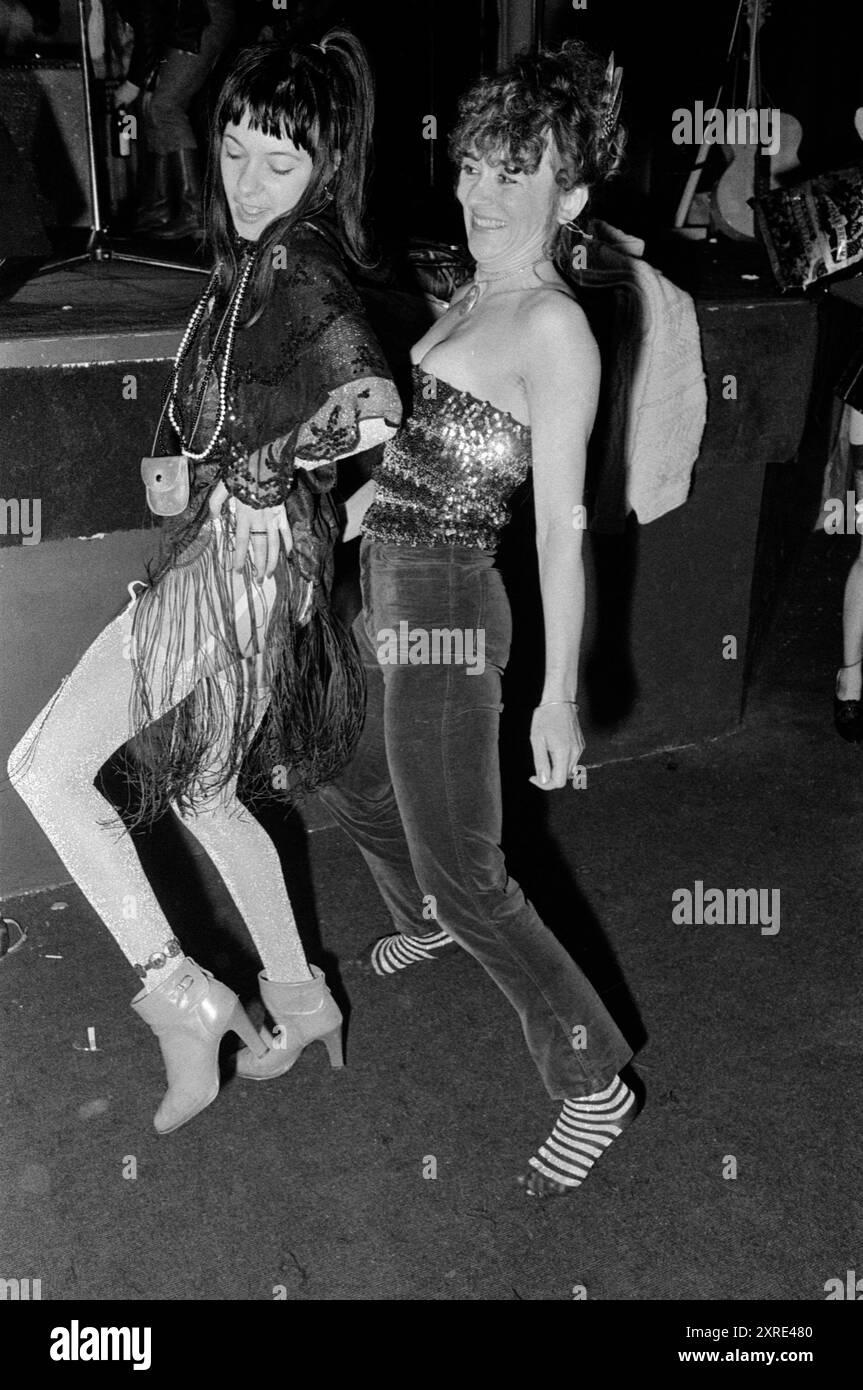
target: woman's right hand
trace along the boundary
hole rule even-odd
[[[287,556],[293,548],[293,537],[284,504],[259,509],[234,498],[235,518],[234,555],[232,566],[235,572],[241,572],[245,565],[251,539],[253,564],[258,575],[268,577],[275,571],[281,544]],[[220,515],[224,504],[230,495],[224,482],[218,481],[209,499],[210,514],[215,518]]]

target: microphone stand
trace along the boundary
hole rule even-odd
[[[544,0],[532,0],[531,9],[531,51],[535,53],[542,48],[545,22],[545,7]]]
[[[210,275],[206,268],[113,250],[106,226],[102,223],[102,210],[97,167],[95,129],[93,117],[90,72],[90,58],[85,7],[86,0],[77,0],[88,163],[88,190],[90,221],[90,233],[86,249],[83,253],[47,263],[36,272],[36,276],[48,274],[68,266],[86,262],[97,264],[111,260],[204,275]]]

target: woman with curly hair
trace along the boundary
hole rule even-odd
[[[179,1128],[218,1095],[218,1043],[229,1029],[246,1041],[237,1070],[252,1079],[285,1073],[310,1041],[324,1040],[334,1066],[341,1065],[341,1016],[319,969],[307,965],[274,845],[236,796],[240,776],[248,790],[312,788],[339,769],[350,753],[363,719],[363,673],[355,647],[329,608],[332,553],[340,522],[331,497],[336,461],[391,437],[401,416],[400,400],[347,273],[368,256],[362,213],[372,116],[372,85],[365,55],[354,35],[334,29],[318,44],[261,46],[243,52],[225,83],[214,116],[214,172],[209,225],[215,268],[181,343],[166,404],[175,449],[142,465],[152,507],[168,517],[163,558],[151,582],[97,638],[10,756],[11,779],[140,980],[132,1007],[159,1038],[169,1084],[153,1122],[161,1134]],[[138,738],[142,822],[172,806],[220,871],[263,959],[260,991],[280,1037],[256,1033],[234,993],[184,954],[127,837],[106,821],[106,802],[92,783],[101,766],[134,733]]]
[[[400,932],[375,944],[371,964],[383,976],[435,957],[456,942],[480,962],[517,1011],[529,1050],[550,1096],[564,1104],[548,1138],[531,1158],[522,1182],[531,1196],[559,1194],[579,1185],[599,1157],[635,1115],[635,1096],[619,1075],[632,1052],[591,985],[508,875],[501,848],[501,799],[498,739],[502,676],[510,651],[511,615],[494,556],[514,489],[532,472],[545,642],[545,672],[530,731],[536,786],[547,792],[574,780],[584,746],[576,703],[584,585],[580,518],[587,446],[597,405],[600,357],[584,314],[555,262],[564,230],[583,212],[590,191],[616,170],[624,139],[618,124],[619,75],[579,43],[568,42],[558,51],[521,57],[499,76],[481,80],[463,99],[451,146],[475,275],[415,347],[412,416],[387,448],[362,525],[361,570],[364,606],[354,630],[367,668],[368,702],[363,734],[352,762],[321,794],[336,819],[360,847]],[[422,906],[434,899],[437,928],[418,934]]]

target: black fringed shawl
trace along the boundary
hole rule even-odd
[[[401,406],[388,366],[370,330],[328,225],[304,223],[292,230],[277,266],[273,293],[258,321],[236,333],[228,387],[228,418],[211,458],[197,465],[188,511],[165,526],[162,558],[134,612],[132,725],[137,737],[140,822],[152,819],[174,800],[183,809],[198,807],[239,774],[246,796],[267,794],[291,801],[335,775],[349,758],[363,722],[364,677],[353,640],[329,609],[329,595],[338,522],[331,496],[336,460],[383,442],[400,422]],[[223,507],[221,529],[209,519],[208,499],[219,479],[236,498],[258,507],[285,503],[295,545],[289,557],[280,555],[265,644],[253,626],[253,649],[241,650],[235,618],[238,602],[261,608],[264,593],[250,558],[236,580],[230,570],[231,507]],[[206,360],[226,304],[213,298],[209,304],[181,384],[180,403],[185,433],[193,422]],[[191,447],[201,449],[211,436],[218,412],[218,361],[205,388],[201,423]],[[261,696],[269,692],[270,701],[260,729]]]

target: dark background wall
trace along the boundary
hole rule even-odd
[[[722,74],[739,0],[664,0],[661,5],[632,0],[586,0],[585,9],[574,9],[574,0],[374,0],[287,0],[285,9],[275,10],[269,0],[237,0],[240,25],[237,43],[251,41],[262,32],[315,39],[331,24],[346,23],[361,36],[370,53],[378,95],[374,205],[389,234],[458,237],[461,224],[452,198],[446,144],[458,94],[481,72],[493,70],[537,30],[549,45],[580,36],[604,54],[613,49],[625,72],[624,118],[630,133],[627,167],[608,197],[608,218],[642,234],[672,218],[694,151],[671,143],[672,112],[700,100],[712,105]],[[794,115],[804,127],[799,164],[807,173],[856,162],[863,156],[863,147],[854,129],[854,112],[863,105],[863,7],[858,0],[840,0],[823,7],[773,0],[761,29],[762,102]],[[43,31],[29,43],[5,44],[0,25],[0,61],[24,62],[37,50],[43,59],[75,57],[75,6],[72,0],[36,4],[29,7],[43,16]],[[721,153],[713,151],[704,177],[707,184],[725,168]],[[432,114],[438,121],[438,141],[423,140],[423,119]],[[210,100],[231,57],[227,54],[208,88]],[[728,99],[743,105],[744,70]],[[61,21],[51,34],[52,14]]]
[[[372,57],[379,95],[377,200],[391,223],[402,220],[420,234],[458,234],[444,144],[458,95],[480,71],[491,71],[530,30],[533,14],[538,13],[543,41],[551,46],[571,37],[582,38],[604,54],[613,51],[625,71],[624,117],[630,133],[627,169],[608,200],[607,212],[638,233],[671,219],[694,152],[671,143],[672,111],[700,100],[712,105],[723,71],[739,0],[706,4],[691,0],[665,0],[660,6],[629,0],[589,0],[583,11],[564,0],[430,0],[418,6],[392,0],[327,0],[299,6],[305,24],[346,21],[365,39]],[[772,5],[760,31],[763,102],[796,116],[805,132],[799,154],[801,168],[811,172],[863,159],[863,147],[854,130],[854,111],[863,104],[863,7],[858,0],[841,0],[827,8],[783,2]],[[422,139],[422,119],[427,112],[437,115],[440,138],[436,149]],[[725,164],[716,150],[705,176],[720,174]],[[745,73],[740,72],[735,97],[735,104],[744,104]]]
[[[604,54],[613,50],[625,73],[624,117],[630,132],[627,168],[608,204],[633,230],[643,232],[672,215],[694,151],[671,143],[672,111],[696,102],[713,103],[723,72],[739,0],[706,4],[691,0],[665,0],[660,6],[628,0],[590,0],[584,10],[575,10],[570,0],[509,0],[496,4],[473,0],[430,0],[422,5],[346,0],[314,7],[350,22],[367,42],[375,68],[381,115],[378,136],[379,197],[389,212],[427,229],[432,218],[442,231],[452,223],[451,183],[443,145],[459,93],[478,72],[493,70],[511,42],[528,31],[534,7],[541,16],[543,42],[554,45],[569,37],[582,38]],[[760,31],[762,102],[796,116],[804,129],[799,161],[807,173],[863,159],[863,147],[854,129],[854,113],[863,103],[863,7],[858,0],[842,0],[826,8],[785,2],[772,5]],[[428,111],[438,115],[440,150],[423,148],[421,119]],[[745,71],[722,104],[745,104]],[[713,152],[706,176],[717,175],[725,168],[720,152]]]

